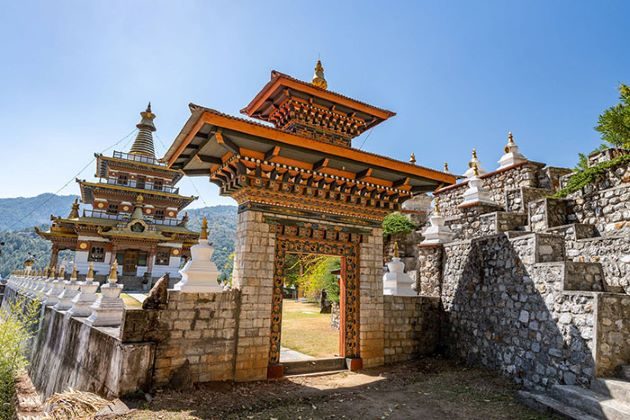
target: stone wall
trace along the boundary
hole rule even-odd
[[[552,181],[546,181],[548,175],[543,169],[544,165],[536,162],[525,162],[510,167],[484,174],[480,176],[483,182],[483,187],[492,194],[493,201],[500,207],[506,209],[509,200],[513,208],[509,211],[524,211],[520,206],[521,201],[516,201],[514,196],[515,191],[519,191],[521,187],[538,188],[542,181],[548,184]],[[464,179],[464,181],[452,186],[444,187],[433,194],[440,197],[442,212],[447,219],[454,217],[459,218],[462,212],[457,206],[463,202],[463,194],[467,187],[467,183]]]
[[[597,375],[601,377],[611,376],[615,374],[618,366],[629,363],[630,357],[630,321],[630,296],[621,294],[605,294],[598,296],[597,343],[596,353],[597,367]]]
[[[603,237],[588,238],[566,241],[566,248],[567,257],[574,261],[581,261],[600,262],[603,269],[605,285],[609,287],[620,287],[624,289],[626,293],[630,293],[630,238],[627,236],[607,236]]]
[[[385,363],[389,364],[408,360],[433,353],[437,350],[439,344],[440,312],[439,298],[433,298],[421,296],[389,296],[384,296],[384,308],[385,314],[384,323],[385,327],[384,346]]]
[[[563,263],[536,263],[543,259],[539,250],[548,244],[536,244],[544,238],[533,235],[511,239],[502,234],[449,244],[444,247],[445,259],[443,273],[442,299],[445,312],[445,341],[451,354],[456,355],[471,363],[477,363],[500,371],[529,387],[546,387],[555,383],[588,384],[594,372],[593,347],[594,303],[595,295],[587,292],[562,293]]]
[[[85,323],[85,318],[75,318],[67,316],[63,313],[48,307],[43,312],[38,325],[38,333],[34,339],[31,348],[29,373],[34,385],[45,398],[56,392],[61,392],[71,388],[97,393],[109,398],[119,397],[140,390],[149,391],[151,387],[151,374],[156,346],[152,343],[124,343],[119,339],[119,328],[93,327]],[[24,297],[11,288],[7,288],[7,298],[5,302]]]
[[[152,377],[154,385],[159,386],[167,385],[176,377],[181,377],[184,373],[193,383],[213,381],[230,380],[235,377],[235,364],[236,336],[239,326],[240,294],[237,290],[219,293],[183,293],[169,289],[167,307],[163,310],[126,310],[122,336],[124,342],[135,342],[152,341],[156,343],[154,368]]]

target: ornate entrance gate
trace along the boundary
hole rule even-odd
[[[344,318],[341,354],[354,361],[351,366],[374,366],[384,363],[384,338],[382,272],[383,255],[381,222],[386,215],[400,209],[402,203],[415,193],[435,190],[438,186],[456,183],[455,176],[416,165],[414,159],[408,163],[362,151],[352,147],[352,139],[391,117],[394,113],[327,90],[322,67],[318,65],[313,83],[304,82],[273,70],[270,80],[242,112],[253,118],[272,123],[274,127],[226,115],[214,110],[191,104],[191,116],[164,157],[170,166],[192,176],[206,176],[220,187],[221,194],[234,198],[239,205],[233,284],[241,293],[233,376],[237,380],[254,380],[283,373],[278,369],[281,332],[283,267],[284,255],[291,252],[321,253],[340,256],[345,273],[345,289],[341,293],[341,314]]]
[[[358,358],[360,349],[359,338],[360,295],[359,290],[359,246],[361,239],[361,234],[351,234],[340,231],[330,231],[324,227],[318,226],[289,226],[275,223],[276,240],[272,300],[271,332],[269,359],[269,366],[279,365],[280,355],[282,310],[284,275],[284,261],[287,253],[313,254],[322,254],[340,256],[343,262],[342,267],[340,297],[340,308],[342,312],[342,327],[340,345],[341,356],[349,358]]]

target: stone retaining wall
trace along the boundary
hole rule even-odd
[[[607,286],[620,287],[624,289],[626,293],[630,293],[630,236],[613,236],[574,240],[566,241],[566,249],[567,257],[575,261],[600,262],[604,273],[604,280]]]
[[[457,355],[470,363],[477,363],[500,371],[528,387],[546,387],[555,383],[588,384],[592,378],[594,366],[593,356],[594,293],[582,292],[562,294],[562,264],[531,264],[539,259],[535,235],[509,240],[504,234],[489,237],[449,244],[444,247],[445,255],[442,298],[446,317],[445,340],[451,354]]]
[[[597,343],[596,353],[597,365],[597,375],[601,377],[612,376],[616,373],[617,366],[627,364],[630,359],[630,344],[627,339],[630,335],[630,296],[621,294],[603,294],[598,296]]]
[[[384,297],[385,325],[384,348],[385,363],[389,364],[409,360],[420,356],[434,353],[439,345],[440,318],[439,299],[421,296],[393,296],[389,295]]]
[[[34,339],[31,347],[30,362],[28,370],[33,383],[45,399],[56,392],[61,392],[71,388],[97,393],[108,398],[118,397],[141,390],[149,392],[151,385],[151,374],[155,353],[155,345],[151,343],[122,343],[119,337],[119,328],[93,327],[85,323],[85,318],[75,318],[67,316],[62,312],[46,307],[39,322],[38,334]],[[7,298],[5,302],[24,297],[11,288],[7,288]]]

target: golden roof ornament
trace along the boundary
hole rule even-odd
[[[111,266],[109,275],[108,280],[109,283],[117,283],[118,279],[117,272],[118,265],[117,260],[114,260],[113,264]]]
[[[415,153],[412,152],[410,156],[409,162],[412,164],[416,164],[416,160]]]
[[[396,241],[394,242],[393,257],[395,258],[399,258],[399,250],[398,241]]]
[[[73,203],[72,206],[71,210],[68,216],[68,219],[78,219],[79,217],[79,207],[78,198],[76,198]]]
[[[473,170],[474,176],[478,177],[479,175],[479,171],[478,166],[475,162],[473,165]]]
[[[448,173],[450,173],[449,166],[448,167],[448,162],[444,162],[443,171],[443,172]]]
[[[78,272],[76,264],[73,264],[72,272],[70,278],[71,281],[75,281],[78,280]]]
[[[207,218],[204,216],[202,219],[200,236],[200,240],[207,240],[208,238],[208,225]]]
[[[58,272],[57,277],[61,279],[62,280],[64,280],[65,276],[65,265],[61,265]]]
[[[139,194],[140,195],[137,195],[136,199],[136,203],[139,204],[143,204],[144,200],[144,199],[143,195]]]
[[[311,83],[315,86],[319,87],[323,89],[327,89],[328,85],[324,75],[324,69],[321,63],[321,60],[318,59],[314,71],[314,75]]]

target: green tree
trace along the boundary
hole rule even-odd
[[[619,88],[620,96],[620,102],[604,111],[599,118],[598,125],[594,128],[602,134],[602,139],[608,143],[616,147],[626,148],[630,148],[630,87],[622,83]]]
[[[382,222],[383,232],[384,235],[395,235],[399,234],[402,235],[410,233],[416,229],[416,226],[412,223],[410,219],[404,215],[398,212],[394,212],[386,216]]]
[[[335,302],[339,302],[339,283],[336,276],[331,273],[331,272],[340,268],[340,258],[338,257],[323,255],[308,255],[305,265],[301,274],[295,279],[300,287],[302,287],[307,297],[314,300],[318,298],[322,290],[326,290],[328,299]]]

